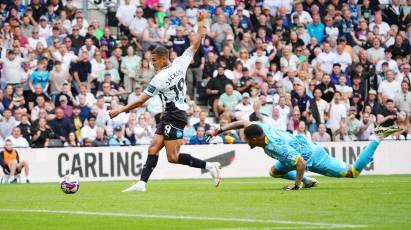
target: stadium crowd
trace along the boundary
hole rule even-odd
[[[148,144],[153,136],[162,111],[162,102],[159,96],[151,98],[147,104],[132,112],[109,120],[108,111],[133,101],[141,94],[155,73],[151,60],[151,50],[159,44],[170,48],[170,57],[173,61],[189,46],[190,36],[196,32],[196,17],[199,10],[208,11],[207,33],[187,72],[188,123],[184,131],[184,139],[187,144],[205,144],[205,131],[238,119],[264,122],[274,127],[304,136],[315,141],[343,141],[368,140],[377,125],[402,127],[405,131],[395,135],[393,139],[411,139],[410,119],[411,115],[410,71],[411,33],[411,2],[403,0],[380,1],[376,0],[280,0],[226,0],[212,1],[140,0],[138,6],[128,0],[121,1],[116,14],[119,31],[116,35],[104,22],[85,17],[71,0],[32,0],[26,5],[20,0],[1,0],[0,5],[0,53],[1,57],[0,100],[0,146],[10,139],[15,147],[88,146],[111,146]],[[212,143],[237,143],[245,140],[242,133],[227,132],[214,139]]]

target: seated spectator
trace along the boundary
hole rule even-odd
[[[140,115],[138,119],[138,122],[134,132],[135,132],[136,142],[136,144],[141,145],[146,145],[150,144],[155,132],[155,127],[143,116],[145,115]]]
[[[69,134],[70,133],[74,131],[74,128],[72,124],[68,118],[64,117],[64,113],[63,109],[59,108],[55,108],[55,118],[48,123],[50,127],[53,132],[53,138],[56,138],[61,140],[62,142],[66,142]]]
[[[141,62],[141,65],[139,66],[138,67],[135,80],[133,84],[134,84],[134,88],[136,84],[140,84],[142,87],[146,87],[149,82],[153,77],[155,75],[155,71],[153,67],[150,64],[149,60],[145,59],[144,58]]]
[[[7,108],[5,108],[3,112],[3,116],[1,117],[0,124],[0,136],[4,139],[11,134],[13,129],[17,124],[17,122],[13,116],[11,110]]]
[[[294,130],[293,134],[294,136],[299,135],[304,137],[305,139],[310,140],[311,140],[311,135],[309,131],[308,132],[306,124],[305,122],[301,120],[299,123],[298,128],[295,130]]]
[[[65,97],[67,101],[67,105],[73,106],[75,103],[75,99],[72,92],[71,91],[71,84],[69,83],[63,83],[63,91],[59,93],[56,97],[54,102],[56,107],[60,106],[60,97]]]
[[[227,112],[231,114],[233,114],[235,107],[240,101],[242,97],[240,93],[237,91],[233,89],[233,85],[231,84],[227,84],[225,87],[225,93],[224,93],[219,97],[218,101],[219,113],[222,113]]]
[[[314,89],[314,98],[308,101],[307,104],[307,111],[310,111],[316,123],[317,124],[324,123],[325,121],[324,116],[327,111],[328,113],[328,108],[329,104],[324,100],[320,97],[322,97],[322,91],[318,88],[316,89]]]
[[[32,138],[32,147],[37,148],[41,148],[48,147],[49,141],[51,138],[51,136],[52,130],[48,127],[47,122],[45,118],[39,118],[38,120],[38,124],[35,128],[34,126],[32,132],[33,133]]]
[[[395,76],[393,71],[389,70],[386,73],[386,79],[382,81],[380,85],[379,84],[378,92],[380,96],[383,94],[389,98],[389,99],[393,100],[395,99],[395,95],[399,93],[401,89],[401,86],[399,82],[395,80]]]
[[[397,118],[398,113],[396,107],[395,109],[393,100],[389,99],[384,103],[382,110],[378,111],[377,118],[377,124],[382,126],[385,127],[389,127],[394,125]]]
[[[292,133],[296,130],[297,130],[299,126],[299,122],[301,117],[301,113],[297,106],[293,108],[290,119],[287,126],[287,131],[291,132]]]
[[[359,125],[358,126],[356,132],[357,130],[357,140],[362,141],[366,141],[370,140],[371,135],[374,134],[375,124],[373,120],[371,119],[370,118],[371,114],[369,112],[365,112],[362,114],[362,118]]]
[[[6,140],[10,140],[12,143],[14,148],[28,148],[29,146],[29,144],[27,140],[22,136],[21,131],[19,127],[14,127],[11,135],[5,138]]]
[[[63,92],[63,84],[66,82],[70,81],[71,76],[70,75],[68,72],[62,69],[62,66],[60,61],[55,61],[53,70],[50,73],[50,94],[52,97],[58,95],[62,90]]]
[[[79,93],[79,87],[81,83],[86,84],[90,89],[90,83],[92,79],[91,72],[91,62],[89,61],[89,57],[87,52],[81,52],[79,59],[73,66],[72,71],[73,79],[72,83],[77,92]]]
[[[231,130],[229,131],[224,132],[220,134],[219,135],[219,136],[223,141],[224,144],[230,144],[242,142],[236,130]],[[229,123],[229,121],[224,115],[220,117],[220,119],[219,123],[220,127],[223,127]]]
[[[226,77],[224,73],[225,67],[223,66],[219,66],[218,68],[218,72],[217,76],[208,81],[206,88],[206,91],[208,98],[209,105],[211,105],[215,116],[218,117],[219,115],[218,102],[218,98],[225,92],[225,88],[227,84],[232,84],[232,81]]]
[[[208,144],[205,137],[205,131],[203,127],[198,127],[196,131],[196,135],[190,138],[189,144]]]
[[[238,103],[234,109],[234,113],[236,120],[250,120],[250,117],[251,115],[254,111],[253,105],[250,102],[250,97],[249,93],[245,92],[242,94],[242,98],[239,104]]]
[[[279,109],[276,106],[272,111],[271,117],[263,116],[261,121],[271,127],[276,128],[281,130],[286,131],[287,127],[287,123],[281,118]]]
[[[73,108],[72,106],[68,104],[68,100],[66,96],[65,95],[61,95],[59,98],[60,106],[58,107],[62,109],[64,113],[64,117],[68,118],[72,117],[73,113]]]
[[[142,87],[138,84],[136,84],[134,88],[134,91],[128,95],[127,102],[129,104],[130,104],[137,100],[138,96],[139,98],[143,92]],[[145,112],[146,108],[146,105],[142,105],[142,106],[132,111],[135,112],[138,114],[141,114]]]
[[[92,142],[96,139],[97,134],[96,117],[92,115],[88,117],[87,122],[81,129],[80,134],[80,140],[83,144],[87,141]]]
[[[84,96],[86,100],[86,104],[89,108],[90,107],[94,104],[96,100],[94,95],[92,93],[88,92],[88,89],[86,84],[80,84],[79,87],[80,92],[79,93],[75,98],[75,104],[78,105],[80,104],[80,97],[83,96]]]
[[[80,147],[80,143],[77,138],[77,137],[74,132],[70,132],[68,135],[67,140],[64,144],[64,147]]]
[[[294,89],[291,93],[292,106],[295,107],[297,106],[298,107],[300,111],[306,111],[307,105],[308,102],[310,98],[308,96],[305,92],[305,91],[304,87],[300,84],[296,82],[295,84],[294,82]]]
[[[116,126],[114,130],[114,135],[109,141],[109,145],[112,146],[127,146],[131,145],[130,141],[125,137],[124,136],[124,132],[122,127],[120,126]]]
[[[343,121],[342,121],[339,126],[339,127],[335,132],[334,137],[334,141],[337,142],[352,141],[351,136],[350,136],[348,131],[347,122]]]
[[[16,127],[19,127],[21,131],[22,135],[27,141],[30,145],[31,143],[31,124],[30,124],[28,115],[25,113],[26,114],[22,114],[21,117],[20,124]]]
[[[40,61],[37,66],[37,67],[32,73],[30,77],[29,84],[30,90],[33,91],[34,91],[34,86],[40,84],[42,89],[42,92],[46,93],[48,91],[49,83],[49,74],[47,70],[45,68],[45,63],[41,61]]]
[[[398,111],[404,111],[410,118],[411,112],[411,92],[409,91],[410,87],[409,83],[405,81],[404,80],[401,84],[401,91],[396,94],[394,102],[395,102],[395,106],[400,110]]]
[[[318,131],[313,134],[312,137],[312,141],[317,142],[330,142],[331,140],[331,139],[330,135],[326,132],[326,128],[325,124],[321,123],[318,127]]]
[[[112,81],[117,84],[120,82],[120,76],[118,70],[112,67],[112,64],[110,59],[107,59],[104,61],[105,65],[105,69],[99,72],[97,78],[97,80],[100,84],[104,82],[107,75],[111,76],[111,81]]]
[[[409,118],[406,113],[402,111],[403,112],[398,113],[398,116],[395,122],[395,126],[404,130],[395,134],[394,133],[394,137],[397,137],[397,139],[406,139],[406,138],[410,131],[410,127],[411,127]]]
[[[96,137],[94,141],[93,141],[91,145],[94,146],[109,146],[109,140],[107,136],[106,137],[104,128],[100,127],[97,127],[96,132]]]
[[[193,126],[196,131],[199,127],[201,127],[205,130],[203,131],[206,132],[211,128],[210,124],[206,123],[207,113],[208,112],[201,111],[199,115],[199,122],[195,123]]]
[[[13,142],[10,140],[6,140],[4,149],[0,153],[0,165],[9,172],[10,177],[9,180],[10,183],[16,183],[18,179],[14,176],[22,171],[24,167],[26,182],[30,184],[29,173],[29,165],[27,161],[20,161],[20,158],[18,153],[16,149],[13,148]]]

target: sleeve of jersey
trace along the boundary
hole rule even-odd
[[[180,57],[176,58],[174,62],[184,68],[188,68],[192,60],[194,55],[191,51],[190,48],[187,48],[183,54]]]
[[[150,82],[147,87],[144,91],[144,93],[150,97],[152,97],[156,95],[158,95],[161,90],[162,85],[161,84],[160,80],[156,77],[154,77]]]
[[[287,159],[284,160],[287,161],[283,163],[287,163],[285,164],[292,166],[296,166],[297,163],[300,158],[302,158],[301,154],[293,148],[290,146],[288,146],[287,148],[288,156],[287,154]]]

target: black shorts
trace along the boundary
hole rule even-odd
[[[165,140],[173,140],[182,139],[183,137],[183,130],[187,123],[187,119],[185,111],[179,110],[176,110],[172,111],[166,111],[162,114],[161,119],[157,126],[157,129],[155,133],[159,135],[163,135]]]
[[[10,170],[8,166],[6,164],[3,168],[3,173],[9,175],[10,174]],[[16,170],[15,174],[20,174],[21,172],[21,170],[17,169]]]

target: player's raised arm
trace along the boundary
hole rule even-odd
[[[241,120],[243,121],[238,121],[230,123],[223,127],[219,127],[221,128],[218,130],[213,130],[209,131],[206,135],[207,136],[206,140],[208,141],[215,136],[216,136],[224,132],[231,130],[235,130],[244,128],[250,125],[250,122],[245,120]]]
[[[112,119],[119,115],[119,114],[123,112],[127,112],[131,110],[135,109],[143,105],[146,101],[150,99],[150,98],[147,94],[143,92],[133,103],[127,105],[114,110],[111,110],[109,113],[110,119]]]
[[[193,36],[191,41],[191,45],[188,49],[190,50],[192,54],[195,54],[200,46],[203,35],[205,35],[206,30],[205,26],[205,22],[207,15],[207,13],[203,11],[199,11],[197,18],[197,22],[198,28],[197,33]]]

